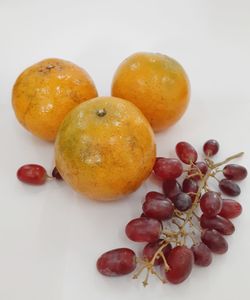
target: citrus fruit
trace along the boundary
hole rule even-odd
[[[80,103],[84,101],[97,96],[97,91],[91,78],[85,70],[70,62],[60,59],[56,59],[52,58],[41,61],[24,70],[17,79],[13,88],[12,97],[12,104],[18,121],[29,131],[35,135],[45,140],[50,141],[54,140],[59,127],[66,114],[73,108]]]
[[[112,96],[123,98],[133,102],[144,114],[150,123],[155,132],[167,128],[177,122],[186,110],[189,100],[190,91],[188,78],[182,66],[175,60],[165,55],[154,53],[137,53],[124,60],[118,68],[114,76],[112,86]]]
[[[56,166],[63,179],[77,191],[92,199],[103,201],[113,200],[129,193],[137,189],[140,185],[151,173],[155,160],[155,147],[153,131],[147,120],[138,108],[130,102],[122,99],[111,97],[97,97],[81,104],[75,108],[67,115],[59,129],[55,144],[55,154]]]

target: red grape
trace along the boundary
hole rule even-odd
[[[57,168],[55,166],[52,172],[52,176],[58,180],[62,180],[62,178]]]
[[[161,232],[162,226],[160,222],[158,220],[150,218],[145,217],[141,217],[132,220],[126,225],[126,229],[125,230],[126,234],[130,240],[137,242],[154,242],[158,240]]]
[[[165,180],[163,183],[163,189],[165,196],[172,200],[178,193],[182,192],[180,184],[175,180]]]
[[[18,169],[17,174],[17,178],[22,182],[34,185],[39,185],[44,184],[47,178],[47,174],[45,169],[40,165],[36,164],[26,164],[28,165],[24,165]]]
[[[144,213],[147,217],[156,219],[160,220],[164,220],[168,219],[172,217],[174,212],[174,206],[172,202],[168,199],[162,200],[152,199],[154,200],[146,201],[144,202],[143,207],[143,211]]]
[[[125,248],[119,248],[107,252],[101,255],[97,261],[97,268],[100,273],[106,276],[116,276],[123,275],[133,272],[136,267],[136,258],[135,253],[131,249]]]
[[[212,254],[210,249],[202,242],[199,242],[201,243],[192,246],[191,249],[193,251],[194,257],[194,261],[196,265],[203,266],[207,266],[211,264],[212,260]]]
[[[203,149],[203,150],[206,155],[206,156],[210,157],[216,154],[219,150],[219,145],[218,141],[214,140],[215,139],[211,139],[209,140],[204,144]]]
[[[204,176],[207,172],[208,171],[208,167],[206,163],[202,161],[198,161],[200,162],[195,162],[195,166],[198,167],[198,168],[201,172]]]
[[[207,173],[208,169],[208,167],[206,163],[202,161],[200,161],[193,164],[196,166],[192,166],[188,173],[188,175],[193,175],[190,178],[194,179],[192,180],[197,180],[197,181],[201,179],[201,173],[200,175],[199,170],[204,176]]]
[[[192,204],[192,200],[190,196],[187,194],[182,192],[178,194],[177,194],[173,200],[172,200],[176,209],[178,209],[180,211],[185,211],[191,208]]]
[[[240,165],[234,164],[229,164],[225,166],[223,170],[223,173],[226,178],[232,180],[236,180],[236,181],[245,179],[247,176],[247,169],[244,167]]]
[[[153,257],[156,252],[160,247],[163,240],[161,239],[155,242],[146,244],[146,245],[143,250],[143,258],[147,260],[147,261],[151,261]],[[169,254],[169,253],[172,248],[171,244],[170,243],[166,245],[167,246],[163,248],[162,252],[166,259]],[[163,263],[163,259],[160,256],[155,260],[154,265],[159,265]]]
[[[242,207],[240,203],[234,200],[230,199],[223,199],[222,204],[222,208],[219,214],[221,216],[225,218],[233,218],[237,217],[241,214],[242,210]]]
[[[166,158],[164,157],[156,157],[156,161],[162,159]]]
[[[204,230],[201,236],[201,239],[204,244],[206,244],[211,251],[218,254],[222,254],[228,251],[228,245],[226,240],[225,239],[218,231],[214,230],[207,229],[205,230]]]
[[[194,180],[190,178],[186,178],[183,182],[182,184],[182,188],[183,192],[189,194],[192,200],[194,200],[199,187],[197,182]]]
[[[186,142],[179,142],[176,146],[176,153],[180,160],[186,164],[190,164],[192,162],[196,162],[198,155],[196,151],[193,147],[193,146]]]
[[[221,199],[219,194],[215,192],[210,191],[203,194],[200,200],[200,207],[202,211],[206,216],[211,217],[215,216],[221,211],[222,205],[222,199]]]
[[[164,180],[175,179],[181,175],[183,171],[183,167],[181,163],[178,159],[172,158],[160,158],[156,160],[156,161],[153,169],[156,176]]]
[[[190,275],[192,268],[194,260],[193,252],[188,248],[185,246],[177,246],[171,250],[167,258],[167,261],[170,268],[170,270],[166,272],[166,277],[168,281],[174,284],[177,284],[182,282]]]
[[[158,192],[152,191],[151,191],[147,193],[145,197],[145,201],[158,200],[165,200],[166,198],[167,197],[163,194]]]
[[[236,183],[231,180],[227,179],[222,179],[219,184],[219,187],[224,194],[231,196],[238,196],[241,192],[240,187]]]
[[[229,220],[223,217],[216,215],[218,216],[212,217],[207,217],[207,216],[203,214],[200,219],[200,224],[202,228],[214,229],[218,231],[220,233],[224,235],[230,235],[234,233],[235,229],[235,228],[232,222]]]

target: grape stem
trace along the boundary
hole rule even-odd
[[[199,222],[200,220],[200,218],[194,210],[193,214],[196,218]]]
[[[216,176],[215,174],[211,174],[210,177],[213,178],[219,183],[220,181]]]
[[[156,275],[164,284],[165,282],[161,277],[155,270],[154,268],[155,260],[160,257],[162,257],[166,271],[168,271],[170,268],[168,264],[162,251],[169,243],[169,240],[164,240],[163,244],[159,247],[150,261],[142,261],[144,265],[140,268],[138,272],[134,274],[133,279],[136,279],[141,274],[144,269],[147,269],[145,278],[143,282],[143,286],[145,287],[149,284],[148,283],[149,274]],[[140,261],[141,263],[141,260]]]
[[[223,165],[232,160],[240,157],[244,155],[244,152],[240,152],[236,154],[229,157],[223,161],[219,163],[215,164],[213,164],[213,169],[214,169],[222,165]]]
[[[195,235],[194,232],[189,232],[188,235],[191,239],[194,245],[197,243],[195,239]]]
[[[229,157],[221,162],[215,164],[210,160],[208,160],[209,164],[209,169],[202,179],[197,192],[195,199],[191,208],[187,214],[186,220],[183,223],[180,228],[180,233],[182,232],[185,226],[189,221],[193,214],[197,206],[202,190],[207,186],[207,182],[208,178],[212,176],[213,177],[212,171],[220,166],[225,164],[234,159],[237,158],[241,157],[244,153],[245,152],[241,152],[239,153],[238,153]]]
[[[197,173],[193,174],[193,176],[199,175],[201,179],[202,177],[203,179],[203,174],[199,168],[198,169],[197,165],[195,165],[192,161],[191,163],[191,167],[192,165],[191,169],[194,168],[197,170]]]
[[[151,265],[153,266],[155,262],[155,261],[162,251],[169,243],[169,241],[167,241],[161,245],[155,253],[151,261],[150,262]],[[167,261],[165,265],[165,266],[168,271],[170,268],[167,263]]]
[[[178,227],[180,230],[181,226],[177,221],[176,219],[172,219],[172,223]]]
[[[185,220],[181,226],[180,231],[182,231],[187,223],[188,223],[189,219],[192,217],[193,213],[197,206],[197,204],[199,200],[200,195],[206,183],[206,182],[210,175],[210,170],[208,170],[204,177],[203,177],[200,185],[196,195],[195,199],[191,208],[187,214],[186,220]]]
[[[190,227],[195,229],[199,231],[200,229],[197,224],[196,226],[193,222],[192,218],[190,218],[188,222],[189,222]]]

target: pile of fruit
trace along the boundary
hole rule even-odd
[[[70,62],[59,59],[50,59],[44,60],[26,69],[17,79],[13,89],[12,102],[17,119],[26,129],[36,136],[50,142],[55,142],[55,166],[50,177],[43,166],[36,164],[27,164],[18,169],[17,176],[20,181],[35,185],[44,184],[49,178],[62,179],[74,189],[91,199],[101,201],[117,200],[136,190],[153,171],[156,177],[162,181],[163,193],[152,191],[145,196],[141,217],[132,220],[128,223],[125,230],[127,237],[133,241],[146,243],[141,256],[137,257],[132,249],[120,248],[104,253],[97,261],[97,268],[102,275],[113,276],[128,274],[137,268],[134,278],[146,270],[146,277],[143,283],[147,286],[149,274],[155,275],[163,282],[180,283],[188,277],[194,264],[208,266],[212,260],[212,252],[219,254],[227,252],[228,244],[223,236],[234,233],[234,226],[229,219],[236,217],[241,213],[242,207],[237,201],[230,199],[222,199],[222,193],[229,196],[238,196],[241,190],[235,181],[243,180],[247,175],[246,169],[240,165],[228,164],[230,160],[240,157],[242,153],[237,154],[217,164],[211,158],[219,151],[219,143],[214,140],[207,141],[203,147],[205,158],[198,162],[198,153],[188,142],[181,142],[176,145],[177,158],[156,157],[156,147],[153,133],[167,128],[177,122],[184,113],[189,103],[190,89],[188,78],[182,66],[175,60],[165,55],[149,53],[137,53],[124,60],[115,73],[112,84],[110,97],[99,97],[93,81],[85,70]],[[211,191],[209,184],[210,179],[217,181],[220,191]],[[222,173],[225,178],[219,178]]]
[[[118,248],[105,253],[97,260],[97,268],[102,275],[113,276],[127,274],[135,270],[138,264],[139,269],[134,275],[135,279],[146,269],[146,276],[143,282],[145,287],[148,283],[149,274],[155,275],[163,282],[167,281],[176,284],[180,283],[186,279],[191,272],[194,263],[200,266],[209,266],[212,261],[212,253],[223,254],[228,250],[228,244],[223,235],[230,235],[236,230],[230,219],[239,216],[242,210],[241,204],[233,199],[222,199],[222,193],[230,197],[239,195],[241,190],[239,186],[235,181],[243,180],[248,175],[245,167],[235,164],[227,164],[233,159],[240,157],[243,153],[236,154],[217,164],[210,158],[219,151],[219,143],[214,140],[210,140],[205,143],[203,148],[205,156],[204,161],[197,161],[198,155],[195,149],[188,142],[179,142],[176,146],[176,153],[179,159],[158,157],[154,166],[154,173],[162,182],[163,193],[151,191],[146,194],[142,209],[141,217],[131,220],[126,226],[125,231],[128,238],[135,242],[146,243],[142,251],[142,255],[137,258],[133,250],[126,248]],[[212,191],[209,186],[209,179],[217,180],[219,191]],[[181,185],[177,178],[183,180]],[[220,173],[225,176],[219,179]],[[185,169],[182,163],[186,165]]]

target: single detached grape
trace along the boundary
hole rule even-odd
[[[203,214],[200,219],[200,224],[202,228],[213,229],[217,230],[220,233],[224,235],[230,235],[234,233],[235,229],[235,228],[232,222],[229,220],[223,217],[216,215],[218,216],[212,217],[207,217],[207,216]]]
[[[206,156],[210,157],[216,155],[219,150],[219,145],[218,141],[214,140],[215,139],[211,139],[209,140],[204,144],[203,149],[204,152]]]
[[[58,180],[62,180],[62,178],[57,168],[55,166],[52,172],[52,176]]]
[[[194,163],[194,166],[192,166],[188,173],[189,176],[194,180],[199,181],[201,178],[201,174],[204,175],[207,173],[208,169],[208,167],[206,163],[202,161],[201,161]]]
[[[175,196],[181,192],[182,192],[180,184],[175,180],[165,180],[163,183],[163,191],[167,198],[171,199],[172,200]]]
[[[169,219],[173,216],[174,210],[174,206],[172,202],[168,199],[162,200],[152,199],[154,200],[146,201],[145,201],[142,208],[144,213],[147,217],[156,219],[160,220],[164,220]]]
[[[166,272],[166,277],[168,281],[174,284],[177,284],[182,282],[190,275],[192,268],[194,260],[193,252],[188,248],[185,246],[177,246],[171,250],[167,258],[167,261],[170,268],[170,270]]]
[[[47,174],[45,169],[41,165],[35,164],[26,164],[19,168],[17,172],[17,178],[22,182],[34,185],[40,185],[44,184],[47,178]]]
[[[151,261],[157,250],[161,247],[163,240],[161,239],[155,242],[146,244],[146,245],[143,249],[143,258],[148,261]],[[162,254],[163,254],[165,258],[167,258],[169,254],[172,247],[170,243],[168,243],[162,250]],[[154,262],[154,265],[159,265],[163,263],[163,258],[160,256],[156,258]]]
[[[183,182],[182,184],[182,188],[183,192],[189,194],[192,200],[194,200],[199,187],[197,182],[194,180],[190,178],[186,178]]]
[[[198,157],[198,156],[197,152],[192,145],[186,142],[179,142],[176,146],[176,153],[180,160],[186,164],[190,164],[191,162],[195,163]]]
[[[224,194],[231,196],[238,196],[241,192],[241,191],[240,187],[236,183],[231,180],[227,179],[222,179],[219,184],[219,187]]]
[[[125,231],[128,238],[133,241],[138,242],[154,242],[158,240],[161,232],[162,226],[160,222],[158,220],[150,218],[145,217],[142,217],[131,220],[126,226]]]
[[[191,249],[193,252],[194,256],[194,260],[195,264],[201,266],[205,266],[203,267],[210,265],[212,261],[212,253],[210,249],[202,242],[199,242],[201,243],[192,246]]]
[[[173,201],[175,208],[179,210],[180,211],[185,211],[191,208],[192,204],[192,201],[191,196],[185,193],[181,192],[182,193],[177,194],[173,200]]]
[[[244,167],[240,165],[236,164],[229,164],[224,167],[223,172],[224,175],[227,179],[239,181],[245,179],[247,176],[247,169]]]
[[[183,167],[181,163],[178,159],[172,158],[160,158],[156,160],[156,161],[153,169],[156,176],[164,180],[175,179],[181,175],[183,171]]]
[[[228,248],[228,244],[224,237],[217,231],[215,230],[205,229],[201,236],[201,238],[202,242],[207,245],[210,250],[215,253],[220,254],[227,252]]]
[[[100,273],[106,276],[118,276],[127,274],[133,272],[136,267],[136,257],[135,253],[131,249],[125,248],[119,248],[107,252],[101,255],[97,261],[97,268]]]
[[[222,205],[222,200],[219,194],[215,192],[210,191],[203,194],[200,200],[200,207],[202,211],[206,216],[211,217],[216,216],[221,211]]]
[[[231,219],[232,218],[238,217],[242,212],[242,207],[240,203],[234,200],[230,199],[223,199],[222,204],[222,208],[219,214],[221,216],[225,218]]]
[[[166,198],[167,197],[163,194],[158,192],[152,191],[151,191],[147,193],[145,197],[145,201],[158,200],[165,200]]]

